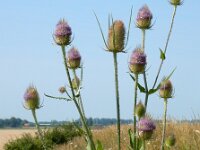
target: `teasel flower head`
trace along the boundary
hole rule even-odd
[[[174,134],[173,134],[169,136],[168,136],[165,141],[165,145],[170,148],[174,146],[176,144],[176,140]]]
[[[40,106],[40,100],[39,95],[37,89],[33,86],[29,86],[26,90],[24,94],[25,106],[25,108],[32,110],[38,109]]]
[[[109,31],[107,45],[109,47],[107,47],[109,51],[114,52],[121,52],[123,51],[125,46],[124,47],[125,43],[125,28],[124,23],[120,20],[116,20],[116,22],[115,20],[111,26],[110,25]]]
[[[144,5],[143,7],[139,9],[139,11],[137,15],[136,22],[137,27],[141,29],[147,29],[151,28],[151,21],[153,17],[153,16],[147,5]]]
[[[130,58],[129,67],[130,71],[135,74],[140,74],[144,72],[145,71],[146,63],[147,63],[146,60],[146,55],[142,49],[140,48],[136,48],[132,53]]]
[[[68,67],[72,69],[76,69],[80,67],[81,60],[81,56],[78,50],[79,49],[77,49],[73,47],[68,51],[67,59],[67,63]]]
[[[160,85],[159,93],[160,97],[165,99],[172,98],[173,94],[173,86],[170,80],[166,79],[163,79],[163,80]]]
[[[66,92],[66,88],[63,86],[59,88],[59,92],[62,94]]]
[[[79,88],[80,84],[80,79],[76,76],[72,81],[72,85],[73,89],[77,90]]]
[[[63,46],[69,45],[71,41],[71,38],[72,32],[71,28],[65,20],[63,19],[64,20],[60,20],[56,26],[56,28],[54,34],[54,39],[56,43],[57,44]]]
[[[156,128],[156,127],[153,121],[147,118],[141,118],[139,122],[138,121],[137,130],[138,128],[140,138],[144,139],[145,140],[149,140],[152,136],[153,132]]]
[[[145,107],[142,103],[141,100],[136,106],[135,113],[138,117],[139,118],[145,117],[144,116],[146,111]]]
[[[184,4],[183,3],[183,1],[181,0],[170,0],[170,4],[176,6]]]

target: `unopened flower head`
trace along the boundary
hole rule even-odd
[[[173,147],[175,145],[176,141],[174,134],[173,134],[169,136],[168,136],[165,141],[165,145],[170,148],[171,147]]]
[[[68,52],[67,59],[67,63],[68,67],[72,69],[76,69],[80,67],[81,60],[81,56],[79,52],[76,48],[72,47]]]
[[[33,86],[29,86],[26,90],[24,94],[25,106],[28,110],[29,109],[33,110],[38,109],[40,104],[39,95],[36,88]]]
[[[136,48],[132,53],[130,58],[129,67],[131,72],[137,74],[143,73],[145,71],[146,63],[146,55],[142,49],[140,48]]]
[[[72,85],[73,89],[77,90],[79,88],[80,84],[80,79],[77,77],[75,77],[72,81]]]
[[[145,108],[141,101],[136,105],[135,113],[138,117],[139,118],[143,117],[145,114]]]
[[[56,31],[55,29],[54,36],[55,42],[59,45],[69,45],[71,40],[71,37],[72,33],[71,28],[65,20],[60,20],[56,26]]]
[[[172,98],[173,90],[173,86],[170,80],[167,80],[165,79],[161,82],[160,87],[159,94],[161,98],[166,98],[164,99],[171,98]]]
[[[147,29],[151,28],[151,21],[153,17],[153,16],[147,5],[144,5],[143,7],[139,9],[139,11],[137,15],[136,22],[137,27],[141,29]]]
[[[170,3],[175,6],[180,5],[182,5],[183,1],[181,0],[170,0]]]
[[[66,92],[66,88],[63,86],[59,88],[59,92],[62,94]]]
[[[120,20],[116,20],[118,21],[114,21],[114,23],[110,26],[109,31],[107,46],[108,46],[108,50],[112,52],[122,52],[124,48],[125,36],[125,28],[124,23]]]
[[[137,127],[138,129],[140,138],[144,139],[145,140],[149,140],[151,137],[153,133],[153,132],[156,128],[156,127],[153,121],[147,118],[142,118],[138,123]]]

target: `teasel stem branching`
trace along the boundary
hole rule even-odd
[[[67,76],[68,81],[71,88],[72,96],[74,102],[77,109],[79,113],[82,124],[87,136],[87,139],[89,143],[91,150],[96,150],[95,145],[93,140],[91,131],[90,130],[88,127],[83,115],[82,111],[76,99],[74,89],[73,91],[72,83],[69,71],[67,64],[66,55],[65,46],[63,45],[62,47],[61,45],[62,51],[64,62],[64,64]]]
[[[171,23],[169,31],[167,38],[167,39],[164,50],[164,54],[166,54],[168,46],[172,31],[174,23],[176,13],[177,9],[177,6],[174,6],[174,11],[173,11]],[[159,76],[164,62],[164,59],[162,59],[159,67],[158,72],[155,79],[152,89],[156,88],[155,87]]]

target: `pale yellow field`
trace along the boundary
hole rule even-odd
[[[21,136],[25,133],[29,133],[33,135],[34,135],[36,130],[34,129],[0,129],[0,150],[3,150],[3,145],[9,141],[9,140],[14,139]]]

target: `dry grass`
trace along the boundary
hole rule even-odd
[[[176,123],[172,122],[167,125],[167,132],[168,136],[171,133],[175,134],[177,142],[175,147],[170,150],[200,150],[200,124],[180,123]],[[103,143],[105,150],[117,150],[117,145],[116,141],[117,141],[116,127],[114,126],[109,126],[99,130],[94,130],[93,132],[95,139],[95,140],[99,140]],[[160,149],[161,135],[162,124],[157,124],[157,128],[152,139],[148,142],[147,143],[147,149],[150,150],[158,150]],[[57,147],[56,150],[81,150],[85,149],[85,142],[83,138],[76,138],[68,144]],[[124,125],[122,127],[122,140],[121,138],[122,144],[122,150],[127,150],[127,145],[129,144],[129,140],[127,131],[132,126]]]
[[[34,135],[35,131],[35,129],[1,129],[0,132],[0,150],[4,150],[3,149],[4,144],[8,142],[10,140],[20,137],[24,134],[27,133],[31,133],[29,134]]]

